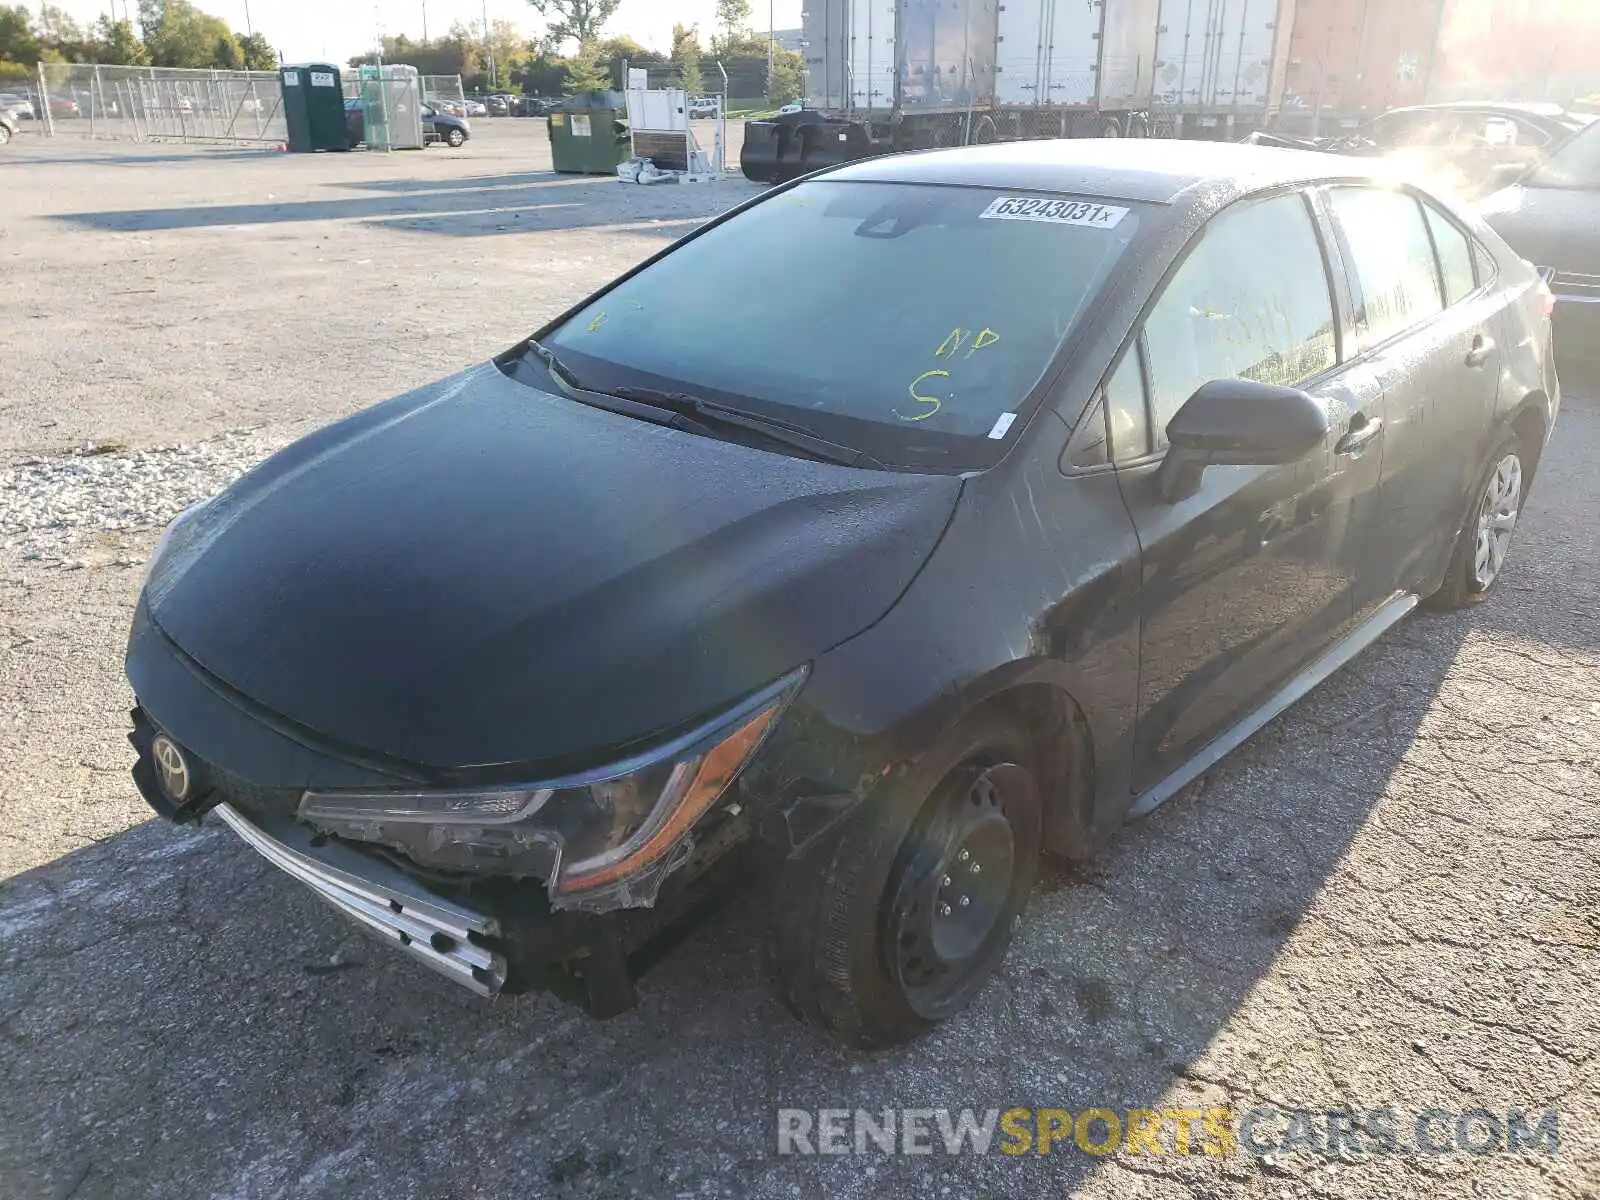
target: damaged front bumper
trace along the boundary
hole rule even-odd
[[[403,873],[312,832],[292,821],[254,822],[225,801],[211,810],[253,849],[352,920],[383,937],[434,970],[479,995],[490,998],[506,984],[508,966],[506,956],[493,947],[500,942],[501,931],[498,919],[431,893]]]
[[[258,853],[356,923],[481,997],[537,990],[549,991],[599,1017],[615,1016],[637,1005],[637,980],[672,941],[668,931],[714,909],[731,872],[712,866],[742,839],[726,821],[719,837],[705,838],[684,866],[677,885],[653,907],[598,913],[556,909],[547,887],[535,880],[463,876],[457,884],[412,873],[381,848],[332,836],[294,819],[300,790],[251,786],[194,756],[186,757],[194,788],[179,802],[163,789],[153,747],[162,732],[136,707],[130,739],[139,754],[131,774],[140,793],[158,814],[177,823],[198,823],[213,813]]]

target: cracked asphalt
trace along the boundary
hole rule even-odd
[[[92,536],[71,568],[0,555],[0,1197],[909,1197],[1596,1197],[1600,1189],[1600,617],[1600,405],[1569,398],[1497,597],[1470,612],[1416,616],[1149,819],[1126,828],[1088,870],[1055,872],[1032,901],[1003,973],[967,1013],[905,1050],[863,1058],[793,1022],[766,986],[760,947],[768,899],[729,905],[646,978],[639,1010],[599,1024],[542,996],[481,1002],[363,936],[216,826],[181,831],[153,822],[129,783],[120,649],[154,530]],[[462,154],[293,158],[16,140],[0,163],[0,452],[54,454],[87,439],[139,448],[249,427],[274,442],[487,354],[749,187],[635,189],[544,176],[541,139],[493,127]],[[1111,1155],[782,1157],[775,1151],[777,1109],[1012,1106],[1356,1109],[1559,1110],[1559,1149],[1473,1155]]]

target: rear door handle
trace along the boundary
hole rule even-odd
[[[1484,335],[1476,335],[1473,340],[1472,346],[1465,360],[1465,365],[1470,368],[1478,369],[1485,365],[1496,348],[1496,343],[1493,339]]]
[[[1348,431],[1335,446],[1335,454],[1357,456],[1382,432],[1383,422],[1381,418],[1371,417],[1358,413],[1352,420]]]

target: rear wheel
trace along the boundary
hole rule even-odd
[[[1038,873],[1042,813],[1027,740],[1011,720],[998,711],[979,715],[956,729],[902,778],[870,797],[850,820],[828,862],[790,869],[778,890],[770,951],[783,996],[793,1011],[848,1045],[869,1048],[900,1044],[965,1007],[1000,965]]]
[[[1517,435],[1507,432],[1490,455],[1473,495],[1473,503],[1454,546],[1443,586],[1428,600],[1431,607],[1447,609],[1473,604],[1487,597],[1501,576],[1523,504],[1527,478],[1525,452]]]

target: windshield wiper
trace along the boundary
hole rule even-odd
[[[774,441],[827,461],[849,466],[883,469],[884,464],[860,449],[827,439],[805,427],[782,419],[727,406],[687,392],[623,386],[601,393],[668,409],[692,419],[752,431]]]
[[[661,423],[704,436],[714,436],[713,424],[747,430],[822,460],[848,466],[884,469],[884,464],[859,449],[826,439],[802,426],[776,418],[732,408],[686,392],[626,386],[609,389],[596,388],[582,382],[549,348],[530,338],[527,344],[530,353],[544,365],[549,375],[575,399],[592,404],[602,397],[624,402],[619,405],[601,405],[613,411]]]
[[[529,350],[546,368],[553,377],[570,388],[580,390],[588,390],[571,370],[549,348],[530,338],[526,344]]]

